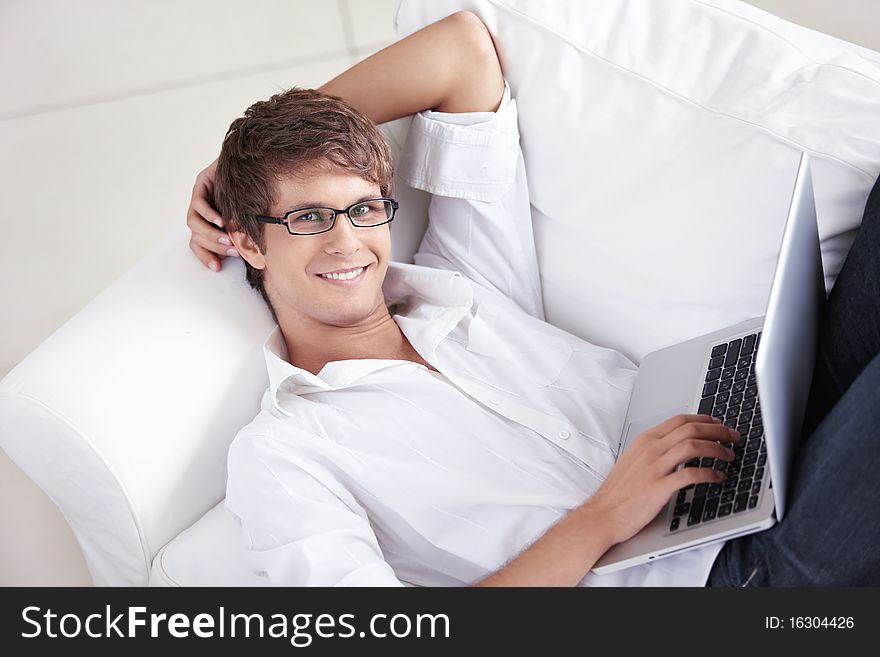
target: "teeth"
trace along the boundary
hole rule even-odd
[[[350,280],[357,277],[365,269],[362,267],[347,273],[341,274],[336,274],[332,273],[328,274],[321,274],[322,277],[331,279],[336,280]]]

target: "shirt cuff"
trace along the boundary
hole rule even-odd
[[[400,159],[398,175],[407,185],[436,195],[491,202],[499,200],[513,186],[519,152],[519,137],[516,101],[511,96],[509,85],[505,79],[503,98],[497,111],[491,112],[446,113],[429,110],[417,113],[413,118]]]

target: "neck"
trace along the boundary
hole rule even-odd
[[[321,322],[310,317],[302,316],[279,318],[279,324],[287,347],[290,363],[317,375],[328,362],[353,359],[407,359],[414,352],[408,340],[390,314],[384,302],[368,317],[354,326],[338,326]]]

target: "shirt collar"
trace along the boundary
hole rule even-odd
[[[382,287],[389,311],[417,352],[432,363],[436,347],[468,311],[473,303],[473,291],[460,272],[390,261]],[[317,376],[290,363],[286,344],[280,327],[276,326],[265,341],[263,349],[267,367],[271,394],[276,408],[285,415],[285,397],[311,392],[328,391],[343,388],[377,370],[400,365],[400,360],[372,359],[356,359],[328,362]]]

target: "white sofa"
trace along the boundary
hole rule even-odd
[[[827,289],[831,288],[858,226],[869,189],[880,171],[880,58],[878,54],[786,22],[735,0],[440,0],[402,0],[396,19],[400,37],[460,8],[477,12],[491,30],[518,108],[547,320],[586,339],[621,351],[637,362],[653,349],[763,313],[800,150],[811,152]],[[57,504],[79,542],[95,585],[263,585],[266,579],[246,569],[236,521],[223,510],[227,449],[237,430],[254,416],[267,381],[260,345],[273,326],[269,312],[245,283],[241,263],[229,259],[220,275],[206,270],[187,249],[184,227],[75,316],[0,381],[0,446]],[[410,262],[425,226],[429,196],[396,183],[402,210],[393,227],[393,257]],[[383,126],[397,154],[405,141],[408,118]]]

